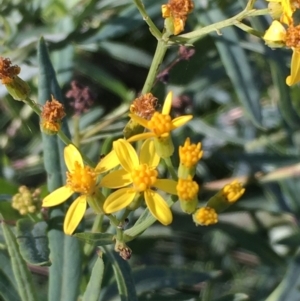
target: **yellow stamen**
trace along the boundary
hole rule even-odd
[[[194,181],[192,181],[192,177],[190,176],[186,179],[179,179],[176,188],[179,199],[183,201],[190,201],[194,200],[198,193],[199,189],[199,188],[198,184]]]
[[[133,182],[133,185],[136,190],[140,192],[144,191],[148,189],[152,186],[153,186],[157,179],[158,173],[156,169],[154,169],[150,168],[147,164],[142,164],[133,170],[131,174]]]
[[[199,209],[198,209],[194,215],[193,216],[194,221],[198,224],[202,225],[206,225],[206,226],[210,225],[215,224],[218,222],[218,216],[214,209],[209,207],[203,207]]]
[[[235,202],[244,194],[245,190],[245,188],[243,188],[241,183],[236,180],[233,181],[233,182],[224,186],[222,190],[222,194],[225,199],[226,197],[226,201],[230,203],[234,203]]]
[[[173,126],[171,116],[169,115],[162,114],[158,112],[155,112],[152,117],[150,121],[148,122],[148,126],[155,135],[159,137],[165,134],[169,134],[169,132],[173,130]]]
[[[67,186],[71,187],[71,189],[75,192],[76,192],[87,195],[93,195],[95,191],[96,187],[96,181],[97,175],[93,168],[86,166],[83,167],[76,161],[74,165],[74,171],[70,172],[67,172]]]
[[[195,144],[191,144],[190,139],[191,138],[187,138],[184,144],[184,146],[180,146],[179,149],[179,153],[180,161],[185,167],[190,168],[196,165],[203,155],[203,151],[201,149],[201,143]]]

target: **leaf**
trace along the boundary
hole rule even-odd
[[[214,41],[220,55],[220,57],[228,75],[233,85],[238,98],[243,107],[245,112],[256,126],[261,127],[261,118],[260,97],[260,93],[257,84],[254,80],[255,77],[253,73],[252,68],[247,55],[240,45],[238,36],[235,29],[230,27],[222,29],[222,35],[213,34]],[[203,14],[200,20],[206,25],[212,24],[226,18],[220,9],[216,8],[207,11],[207,14]]]
[[[16,238],[10,228],[2,220],[2,227],[9,254],[11,259],[13,272],[17,283],[18,291],[22,301],[37,301],[37,297],[34,288],[31,275],[24,260],[21,255],[16,239]]]
[[[116,300],[127,301],[137,301],[136,291],[135,290],[135,285],[132,276],[130,267],[127,261],[123,260],[117,253],[111,250],[107,247],[103,247],[105,253],[109,260],[112,265],[115,277],[115,280],[117,284],[118,292],[115,290],[111,291],[107,290],[101,297],[100,300],[104,301],[109,300],[112,296],[116,296],[119,298]]]
[[[164,288],[172,288],[189,287],[212,279],[221,274],[218,272],[204,273],[200,272],[196,272],[191,269],[182,269],[170,267],[158,266],[147,266],[135,269],[132,274],[135,282],[138,295],[148,292],[152,290],[158,290]]]
[[[234,225],[227,223],[221,223],[216,224],[215,227],[229,235],[232,239],[236,240],[241,246],[250,251],[254,253],[261,258],[262,261],[266,264],[273,267],[276,266],[284,266],[284,260],[278,255],[272,249],[267,242],[261,239],[259,235],[252,233]]]
[[[81,274],[81,257],[79,241],[76,238],[64,235],[62,231],[62,220],[65,213],[64,204],[50,210],[49,232],[48,232],[50,252],[50,259],[52,263],[49,269],[49,301],[77,301]],[[55,136],[51,136],[42,134],[44,151],[44,163],[47,174],[48,191],[52,191],[65,184],[66,167],[63,158],[64,143]],[[50,99],[51,93],[58,100],[62,102],[62,97],[60,88],[57,82],[55,72],[52,66],[44,39],[42,38],[39,43],[38,48],[39,72],[39,81],[38,94],[39,102],[42,106],[46,101]],[[64,118],[62,125],[63,132],[69,137],[71,136]]]
[[[21,254],[25,260],[27,262],[34,265],[44,266],[45,265],[50,265],[49,256],[48,239],[46,231],[47,227],[47,223],[43,221],[36,223],[27,218],[24,218],[17,221],[17,241],[19,245]]]
[[[17,291],[13,285],[12,284],[8,276],[1,270],[0,271],[0,280],[1,278],[0,285],[0,296],[6,301],[17,301],[21,300]]]
[[[81,240],[85,241],[86,243],[91,244],[97,246],[102,246],[112,244],[114,243],[114,235],[109,233],[99,233],[86,232],[82,233],[78,233],[74,234],[74,237],[76,237]]]
[[[99,299],[104,270],[104,265],[102,257],[98,254],[98,256],[93,268],[92,271],[86,290],[83,296],[83,301],[98,301]]]
[[[287,271],[282,281],[278,286],[269,296],[265,301],[297,301],[299,300],[299,296],[300,274],[300,254],[298,253],[295,257],[290,263]]]
[[[212,300],[215,301],[239,301],[250,300],[248,295],[241,293],[237,293],[235,294],[231,294]]]

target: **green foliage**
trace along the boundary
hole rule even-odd
[[[220,27],[201,36],[196,33],[208,25],[226,20],[239,13],[246,7],[246,1],[195,1],[195,9],[188,17],[184,34],[178,37],[171,37],[165,57],[159,67],[159,72],[165,72],[165,83],[157,79],[151,90],[158,99],[158,111],[168,90],[172,90],[180,106],[173,105],[173,115],[194,114],[194,119],[171,135],[176,149],[189,136],[193,142],[202,141],[204,157],[197,166],[195,179],[200,185],[199,201],[201,205],[232,178],[238,178],[246,183],[246,194],[240,201],[219,216],[220,221],[216,226],[196,227],[190,216],[183,214],[176,203],[173,207],[173,223],[168,227],[157,224],[148,209],[129,213],[129,224],[123,223],[124,239],[133,252],[131,260],[125,262],[111,247],[118,233],[106,216],[98,225],[94,225],[95,215],[89,208],[75,236],[67,236],[61,231],[64,217],[72,200],[45,213],[44,222],[28,221],[11,207],[11,198],[21,184],[31,187],[48,187],[43,196],[65,184],[66,168],[63,157],[64,143],[56,136],[40,134],[39,119],[27,105],[13,100],[4,87],[0,84],[0,212],[3,217],[0,235],[0,299],[11,301],[36,300],[45,293],[41,285],[33,285],[28,267],[37,274],[38,282],[46,275],[49,301],[102,300],[159,300],[239,301],[243,300],[274,301],[296,301],[300,300],[299,285],[299,154],[299,86],[288,87],[285,83],[291,56],[291,50],[267,48],[261,37],[271,21],[268,14],[246,18],[226,28]],[[21,67],[20,77],[31,85],[31,97],[41,106],[53,96],[65,105],[68,116],[63,119],[62,132],[80,146],[81,153],[94,162],[98,162],[101,156],[109,153],[113,141],[121,136],[128,119],[127,112],[132,100],[142,91],[152,60],[157,42],[136,6],[140,1],[114,1],[106,0],[68,1],[56,0],[40,1],[2,0],[1,4],[0,29],[0,54]],[[74,79],[84,86],[90,87],[94,95],[94,106],[77,120],[66,93]],[[164,0],[143,1],[145,10],[158,29],[162,30],[161,6]],[[178,41],[196,52],[188,60],[178,59]],[[261,9],[267,6],[266,0],[257,0],[254,8]],[[242,30],[241,24],[250,27],[254,35]],[[48,225],[48,246],[44,232],[45,221]],[[178,165],[178,154],[174,153],[173,163]],[[103,255],[95,255],[97,246],[103,251]],[[167,174],[166,166],[161,166],[160,173]],[[48,268],[43,266],[49,259],[52,265]]]

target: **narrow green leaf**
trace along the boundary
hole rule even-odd
[[[241,228],[231,224],[227,223],[221,223],[221,222],[214,226],[221,231],[226,233],[233,239],[237,240],[238,243],[246,249],[254,253],[259,256],[264,263],[273,267],[276,266],[284,266],[285,261],[271,248],[267,242],[263,240],[256,234],[245,230]],[[255,243],[258,242],[260,243]]]
[[[237,294],[232,294],[221,297],[217,299],[214,299],[214,301],[239,301],[250,300],[248,295],[241,293],[235,293]]]
[[[298,253],[295,257],[290,263],[287,272],[284,277],[282,281],[279,285],[269,296],[265,301],[299,301],[299,297],[300,275],[300,253]]]
[[[99,299],[101,288],[104,270],[104,265],[102,257],[98,254],[98,257],[94,265],[85,293],[84,293],[82,301],[98,301]]]
[[[257,85],[254,80],[255,78],[247,55],[244,50],[240,45],[238,36],[235,28],[230,27],[222,29],[222,35],[213,34],[214,40],[224,66],[229,77],[233,85],[239,100],[244,109],[245,112],[256,126],[261,127],[260,93]],[[217,8],[208,10],[206,14],[201,15],[200,21],[207,25],[212,24],[221,20],[226,19],[226,17],[219,8]]]
[[[135,290],[135,285],[132,276],[130,267],[127,261],[124,260],[119,256],[120,255],[107,247],[103,247],[105,253],[113,267],[116,282],[118,288],[118,292],[115,292],[115,295],[119,295],[120,301],[137,301],[136,291]],[[105,293],[101,298],[101,300],[105,301],[109,299]]]
[[[109,233],[99,233],[85,232],[83,233],[78,233],[74,234],[74,236],[81,240],[85,241],[86,243],[91,244],[97,246],[102,246],[112,244],[114,243],[114,235]]]
[[[8,249],[9,254],[11,259],[14,275],[16,279],[18,290],[20,296],[22,301],[37,301],[36,293],[34,289],[32,280],[31,275],[24,260],[21,255],[16,239],[11,229],[2,221],[2,226],[3,232]]]
[[[81,259],[80,246],[78,240],[73,237],[64,235],[62,228],[63,218],[65,214],[64,204],[50,210],[50,217],[48,237],[49,237],[50,259],[52,264],[49,270],[49,301],[76,301],[78,297],[78,292],[80,284],[81,270]],[[66,168],[63,155],[64,144],[58,137],[42,134],[44,151],[44,163],[47,174],[47,179],[48,189],[50,192],[64,185],[65,181]],[[41,39],[38,46],[39,74],[39,79],[38,96],[40,105],[44,105],[47,100],[51,99],[51,94],[59,101],[63,101],[60,88],[56,79],[56,75],[51,63],[45,41]],[[62,125],[62,129],[66,135],[70,137],[69,131],[64,118]]]
[[[218,272],[205,273],[193,271],[192,269],[182,269],[170,267],[158,266],[145,266],[140,268],[135,269],[132,273],[135,282],[136,290],[138,295],[154,290],[158,290],[164,288],[173,288],[175,289],[181,287],[192,287],[192,286],[215,278],[221,274]]]
[[[278,103],[279,107],[279,111],[282,116],[286,122],[291,128],[295,129],[299,129],[300,122],[300,118],[297,114],[295,109],[292,103],[290,92],[290,88],[286,85],[285,80],[285,76],[283,72],[286,68],[283,59],[280,55],[276,55],[273,60],[269,60],[269,66],[270,64],[272,78],[275,86],[278,90],[279,94]]]
[[[11,282],[8,276],[1,270],[0,271],[0,280],[1,278],[0,285],[0,296],[6,301],[19,301],[21,300],[17,291]],[[2,300],[1,297],[0,299]]]
[[[48,239],[46,231],[47,229],[47,224],[43,221],[36,223],[27,218],[24,218],[17,221],[17,241],[19,245],[21,253],[25,261],[31,264],[36,265],[44,266],[45,265],[50,265],[49,256]]]

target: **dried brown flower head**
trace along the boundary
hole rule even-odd
[[[132,113],[148,120],[151,119],[152,115],[154,114],[157,103],[157,98],[152,95],[151,93],[147,93],[147,94],[142,95],[134,100],[130,107],[130,112]]]
[[[4,85],[12,83],[12,82],[17,75],[19,74],[21,70],[19,66],[16,65],[12,65],[12,64],[9,58],[6,58],[0,57],[0,78],[2,82]]]
[[[193,10],[194,6],[194,4],[192,0],[169,0],[169,3],[167,4],[162,5],[162,17],[167,19],[169,17],[173,24],[173,35],[177,35],[184,30],[185,23],[187,19],[187,15]]]
[[[41,113],[41,127],[44,132],[48,134],[55,134],[60,130],[61,122],[64,116],[66,115],[64,110],[64,106],[52,96],[52,100],[46,102]]]

